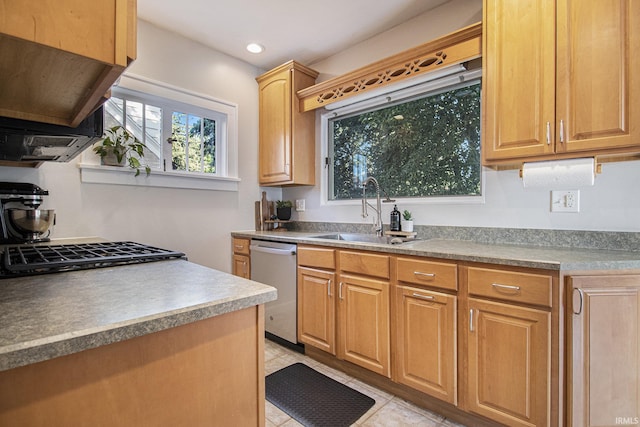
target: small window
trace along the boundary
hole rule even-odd
[[[384,101],[384,105],[379,105],[353,113],[339,114],[328,120],[329,187],[328,196],[329,200],[359,199],[362,195],[361,183],[368,176],[374,176],[386,194],[398,198],[414,198],[481,195],[480,126],[480,81],[476,79],[460,84],[444,87],[391,103]]]
[[[218,112],[155,97],[120,89],[114,90],[114,94],[105,104],[105,126],[110,127],[117,125],[122,125],[146,145],[145,156],[142,162],[149,165],[153,170],[174,171],[189,173],[217,175],[223,162],[216,154],[220,152],[219,145],[224,144],[222,131],[226,123],[225,115]]]

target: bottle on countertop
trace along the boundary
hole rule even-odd
[[[392,212],[391,210],[390,217],[390,231],[400,231],[401,229],[401,215],[398,209],[397,210],[397,205],[394,205],[394,208]]]

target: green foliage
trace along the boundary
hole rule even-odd
[[[136,170],[135,176],[140,175],[140,170],[143,166],[139,159],[144,157],[146,146],[126,129],[122,125],[117,125],[110,128],[105,131],[105,138],[97,145],[93,148],[94,152],[102,158],[111,154],[115,155],[117,162],[121,164],[124,158],[130,167]],[[151,171],[148,165],[144,165],[147,177]]]
[[[291,208],[293,205],[291,201],[289,200],[287,200],[283,201],[279,200],[277,201],[276,202],[276,208]]]
[[[413,220],[411,212],[408,210],[404,210],[403,213],[403,219],[407,221],[409,221]]]
[[[330,123],[333,139],[333,199],[347,199],[360,198],[362,191],[360,185],[365,176],[375,176],[385,192],[395,197],[480,195],[480,83],[470,85],[349,117],[335,119]]]
[[[172,117],[172,133],[173,137],[172,148],[172,169],[177,170],[211,173],[215,173],[215,141],[216,121],[182,113],[174,113]]]

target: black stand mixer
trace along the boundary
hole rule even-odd
[[[29,243],[49,241],[50,228],[55,222],[55,211],[38,209],[48,192],[36,185],[27,183],[0,182],[0,217],[2,232],[0,239],[0,244],[23,243]]]

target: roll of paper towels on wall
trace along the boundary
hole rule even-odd
[[[569,189],[582,186],[593,186],[595,182],[595,158],[581,158],[575,159],[526,163],[523,164],[522,173],[523,187],[528,188]]]

